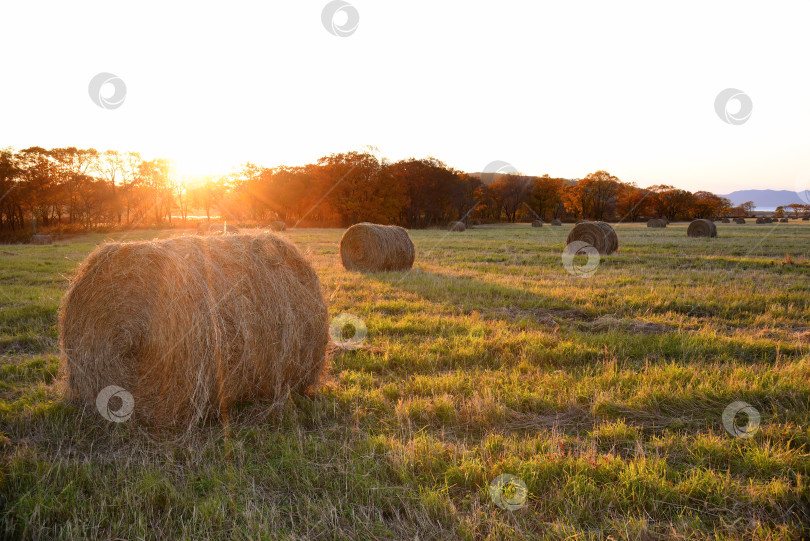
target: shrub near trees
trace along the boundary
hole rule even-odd
[[[41,226],[88,230],[99,227],[171,226],[185,225],[190,215],[220,216],[232,223],[247,222],[262,224],[277,220],[293,225],[345,226],[364,221],[400,225],[410,228],[445,226],[452,221],[482,220],[487,221],[579,220],[636,220],[653,216],[673,220],[749,214],[753,203],[733,209],[728,200],[704,191],[694,193],[663,184],[641,188],[600,169],[579,180],[512,174],[500,175],[486,185],[477,175],[460,172],[433,158],[410,158],[391,163],[363,150],[327,155],[312,164],[268,168],[249,163],[228,175],[188,179],[178,177],[170,161],[163,159],[145,160],[136,152],[99,151],[92,149],[31,147],[19,151],[0,149],[0,232],[29,230],[33,216]]]

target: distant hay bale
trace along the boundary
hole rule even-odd
[[[650,228],[665,228],[667,225],[663,220],[659,219],[651,219],[647,221],[647,227]]]
[[[452,221],[454,222],[450,222],[448,226],[448,230],[452,232],[462,232],[466,230],[466,226],[465,226],[464,222],[458,221]]]
[[[671,222],[665,217],[661,217],[663,218],[658,218],[666,225],[667,225]]]
[[[543,221],[541,220],[536,220],[531,223],[532,228],[533,227],[542,227],[543,225]]]
[[[345,268],[351,271],[372,272],[411,269],[415,258],[415,247],[407,231],[403,227],[381,225],[366,223],[359,223],[348,228],[341,238],[339,248],[342,262]]]
[[[731,223],[729,219],[727,218],[723,218],[721,221],[721,223]]]
[[[779,220],[781,224],[782,223],[788,223],[789,221],[789,219],[787,218],[783,218]]]
[[[323,368],[328,340],[328,312],[316,272],[292,243],[267,232],[257,236],[243,235],[212,237],[188,236],[148,242],[108,243],[96,249],[78,269],[59,310],[59,338],[62,358],[61,371],[66,380],[66,398],[94,406],[101,390],[116,385],[131,394],[134,400],[133,417],[155,426],[190,426],[207,419],[226,419],[231,404],[258,399],[269,401],[273,407],[285,401],[289,392],[300,392],[316,385]]]
[[[558,219],[553,219],[551,223],[552,226],[561,226],[562,224],[562,222]]]
[[[705,237],[712,238],[717,236],[717,230],[716,225],[712,221],[704,219],[695,219],[689,225],[687,231],[687,236],[692,238]]]
[[[33,245],[48,245],[53,244],[53,240],[51,235],[33,235],[30,242]]]
[[[589,221],[584,219],[580,219],[576,221],[575,224],[585,223]]]
[[[746,224],[746,220],[743,218],[734,218],[734,223],[743,225]]]
[[[471,220],[470,222],[472,226],[478,226],[482,225],[482,224],[481,220],[477,219],[473,219],[475,220]]]
[[[270,229],[274,231],[284,231],[286,230],[286,226],[285,222],[281,221],[274,221],[270,223]]]
[[[601,255],[608,255],[614,253],[618,248],[618,238],[613,227],[604,222],[582,222],[574,226],[569,233],[566,240],[566,245],[576,241],[582,241],[594,247]]]
[[[774,219],[770,217],[766,217],[765,219],[765,223],[769,223],[767,224],[773,223]]]
[[[804,217],[803,216],[802,221],[810,221],[810,217]]]
[[[213,234],[238,234],[240,229],[235,226],[226,224],[211,224],[206,233]]]
[[[757,217],[756,220],[756,224],[763,224],[767,223],[765,218],[763,217]]]

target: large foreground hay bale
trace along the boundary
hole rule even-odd
[[[53,244],[53,240],[51,235],[33,235],[30,243],[34,245],[48,245]]]
[[[553,219],[551,223],[552,226],[561,226],[562,224],[562,222],[558,219]]]
[[[687,236],[692,238],[705,237],[712,238],[717,236],[717,230],[716,225],[712,221],[704,219],[695,219],[689,225],[687,231]]]
[[[460,221],[452,221],[454,222],[450,222],[448,226],[448,230],[452,232],[462,232],[466,230],[466,227],[464,223]]]
[[[662,220],[660,219],[655,219],[655,218],[647,221],[647,227],[650,228],[665,228],[667,224]]]
[[[366,223],[359,223],[348,228],[341,238],[339,247],[342,263],[346,269],[352,271],[371,272],[397,270],[406,270],[412,267],[415,257],[415,247],[407,231],[403,227],[381,225]]]
[[[542,227],[543,225],[543,221],[541,220],[536,220],[531,223],[532,228],[533,227]]]
[[[283,221],[274,221],[270,223],[270,229],[274,231],[285,231],[286,229],[286,223]]]
[[[741,218],[737,217],[739,218],[734,218],[734,223],[743,225],[746,224],[746,220],[743,218]]]
[[[618,249],[618,238],[613,227],[604,222],[582,222],[574,226],[569,233],[566,240],[566,245],[576,241],[582,241],[594,247],[601,255],[610,255]]]
[[[59,309],[59,336],[67,398],[93,405],[102,389],[118,385],[134,397],[134,416],[155,426],[189,426],[205,419],[226,417],[231,404],[261,398],[275,405],[284,401],[290,391],[303,391],[316,384],[323,367],[328,339],[328,312],[316,273],[293,244],[267,232],[258,236],[247,235],[211,237],[189,236],[149,242],[108,243],[95,250],[80,267]]]

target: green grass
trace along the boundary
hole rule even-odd
[[[470,539],[599,538],[794,539],[810,534],[810,224],[718,225],[718,239],[687,239],[683,223],[661,230],[635,225],[619,225],[620,253],[602,259],[595,275],[585,279],[566,273],[560,256],[569,227],[491,226],[451,234],[441,231],[412,231],[418,258],[413,272],[363,275],[342,270],[337,251],[341,229],[292,230],[284,233],[311,256],[333,315],[345,312],[361,317],[369,331],[363,348],[336,354],[323,387],[314,397],[294,396],[283,410],[254,424],[237,419],[226,431],[216,426],[201,427],[190,441],[128,423],[107,423],[92,407],[82,410],[61,402],[58,389],[57,307],[72,270],[105,236],[87,236],[51,246],[1,246],[0,257],[0,538],[244,539]],[[525,506],[513,511],[497,508],[488,494],[489,483],[503,472],[521,478],[530,493]],[[723,427],[721,417],[726,406],[741,399],[761,413],[760,429],[750,438],[733,438]],[[129,238],[153,238],[170,232],[136,233]]]

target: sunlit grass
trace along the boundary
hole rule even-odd
[[[415,269],[406,273],[354,274],[340,268],[337,247],[342,230],[306,229],[285,232],[313,260],[333,315],[348,312],[363,319],[369,331],[363,348],[336,354],[321,392],[313,397],[294,397],[283,411],[258,424],[235,422],[227,440],[218,426],[202,427],[192,442],[170,443],[171,434],[147,432],[132,423],[109,424],[91,408],[82,412],[59,401],[56,314],[71,271],[105,236],[96,234],[49,246],[4,246],[0,261],[0,448],[2,452],[0,537],[61,538],[415,538],[638,538],[795,538],[807,535],[810,507],[810,224],[719,225],[719,239],[687,239],[683,223],[660,229],[619,225],[620,253],[604,258],[592,278],[570,276],[559,259],[568,227],[491,226],[451,234],[437,230],[411,232],[418,251]],[[502,472],[520,477],[530,491],[527,506],[514,512],[500,509],[488,498],[488,484]],[[759,430],[749,439],[732,438],[721,424],[723,409],[736,399],[750,403],[762,414]],[[127,238],[152,238],[169,232],[130,233]]]

